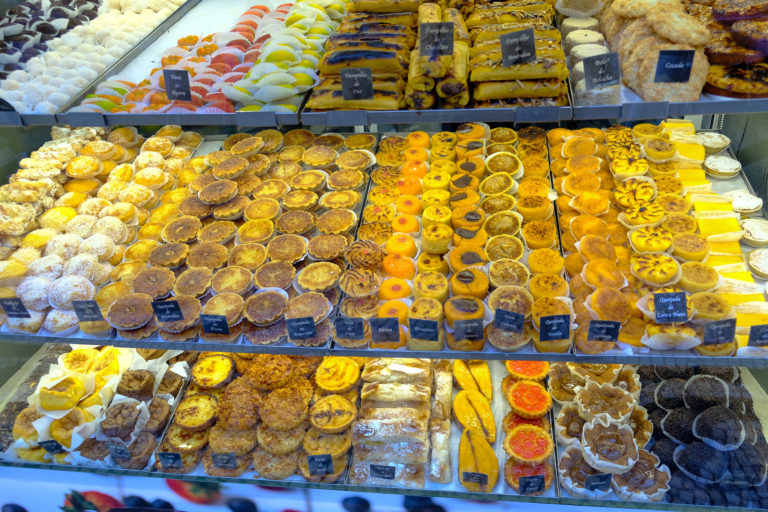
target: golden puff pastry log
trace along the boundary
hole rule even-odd
[[[512,23],[495,23],[473,27],[470,31],[470,38],[475,45],[480,43],[491,42],[497,43],[501,34],[532,28],[534,29],[534,36],[536,40],[553,40],[559,42],[561,41],[561,34],[556,27],[548,23],[524,22],[514,22]]]
[[[354,13],[358,12],[365,13],[394,13],[417,12],[419,5],[418,0],[389,0],[385,1],[377,0],[354,0],[350,2],[348,9],[350,13]]]
[[[390,383],[365,383],[361,390],[361,399],[380,402],[428,404],[431,398],[431,390],[429,385]]]
[[[536,60],[526,63],[503,67],[501,53],[494,52],[478,56],[470,61],[470,81],[477,82],[512,80],[525,80],[554,79],[563,80],[569,76],[562,50],[538,54]]]
[[[349,100],[344,100],[341,88],[335,89],[317,89],[316,87],[307,103],[307,108],[318,110],[356,109],[371,110],[398,110],[403,102],[403,97],[402,93],[373,89],[373,99]]]
[[[567,85],[559,79],[555,78],[550,79],[534,80],[520,80],[504,81],[482,82],[475,84],[474,98],[481,101],[486,100],[497,100],[517,98],[530,98],[557,97],[567,93]]]
[[[429,360],[409,358],[380,358],[366,365],[361,374],[362,379],[367,382],[413,384],[430,386],[432,378],[432,372]]]
[[[364,443],[377,442],[412,442],[425,444],[429,442],[428,429],[428,419],[403,418],[380,420],[376,419],[369,420],[365,419],[356,421],[352,427],[352,432],[353,446]]]
[[[409,442],[386,443],[378,442],[355,445],[354,449],[354,455],[359,461],[367,463],[378,463],[383,462],[387,463],[410,464],[424,464],[428,462],[430,449],[429,444]]]

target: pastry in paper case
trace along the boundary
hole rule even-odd
[[[390,383],[367,383],[363,385],[361,392],[361,398],[365,400],[381,402],[401,402],[417,404],[429,404],[431,397],[431,390],[429,385]]]
[[[374,463],[378,462],[389,463],[389,462],[403,464],[425,464],[429,461],[430,444],[410,442],[373,442],[355,445],[354,450],[355,457],[361,462],[368,463]]]
[[[429,360],[410,358],[381,358],[367,364],[361,374],[361,378],[367,382],[376,382],[381,383],[388,382],[393,383],[430,385],[432,375],[432,370]]]
[[[402,418],[397,419],[377,420],[359,420],[352,426],[353,445],[377,441],[382,442],[407,442],[428,443],[428,419]]]

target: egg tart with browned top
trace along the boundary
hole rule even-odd
[[[254,190],[253,195],[254,199],[260,197],[267,197],[275,199],[281,199],[290,189],[288,183],[280,179],[268,179],[261,182],[258,187]]]
[[[674,236],[673,241],[673,255],[679,259],[686,261],[703,261],[709,253],[711,249],[711,243],[704,237],[694,233],[679,233]]]
[[[216,315],[225,316],[229,327],[231,327],[237,324],[242,318],[242,312],[244,301],[240,295],[226,292],[218,294],[209,299],[203,308],[203,314],[210,315]]]
[[[269,177],[273,179],[283,180],[288,182],[301,173],[301,165],[296,162],[281,162],[270,168]]]
[[[288,300],[284,294],[274,291],[265,291],[263,292],[254,294],[247,299],[244,306],[244,315],[247,320],[257,326],[265,327],[273,324],[280,320],[284,313],[288,303]]]
[[[254,283],[260,288],[277,287],[275,288],[287,289],[292,286],[296,271],[291,262],[285,261],[272,261],[263,265],[254,272]]]
[[[141,271],[134,280],[132,285],[134,293],[147,294],[155,300],[163,299],[168,296],[173,288],[175,281],[175,276],[172,270],[165,267],[153,267]]]
[[[253,272],[263,264],[266,259],[266,248],[260,244],[253,243],[249,244],[240,244],[232,248],[229,252],[227,258],[227,264],[244,267]]]
[[[199,316],[202,310],[202,307],[198,299],[191,295],[185,295],[177,295],[171,299],[178,303],[183,319],[169,322],[158,322],[160,329],[174,333],[179,333],[196,325],[199,323]]]
[[[329,234],[342,234],[347,232],[353,228],[357,223],[357,215],[352,210],[346,209],[333,209],[322,214],[317,221],[317,227],[322,233]]]
[[[290,211],[283,214],[275,220],[275,228],[279,233],[292,234],[303,234],[308,232],[314,228],[316,221],[316,216],[312,212],[298,210],[300,211]]]
[[[370,150],[374,147],[376,140],[376,136],[369,133],[355,133],[346,137],[344,144],[348,149],[361,149]]]
[[[317,191],[325,185],[328,178],[327,174],[323,171],[317,170],[309,170],[300,173],[292,177],[289,182],[290,185],[293,190]]]
[[[295,129],[288,132],[284,135],[283,142],[285,146],[296,145],[306,148],[311,146],[315,139],[315,135],[307,129]]]
[[[342,169],[331,174],[328,178],[328,188],[332,190],[354,190],[360,187],[365,181],[365,175],[361,170],[355,169]]]
[[[237,142],[229,149],[230,153],[237,157],[247,158],[256,154],[261,151],[264,145],[264,142],[262,138],[257,136],[250,136]]]
[[[319,323],[330,313],[332,306],[328,300],[322,293],[314,292],[308,292],[297,296],[289,301],[285,314],[285,318],[288,319],[308,317],[312,317],[315,323]]]
[[[165,242],[173,242],[188,243],[193,241],[197,238],[202,227],[202,224],[199,218],[190,216],[180,216],[169,223],[162,229],[161,236]]]
[[[202,243],[207,242],[212,242],[224,244],[234,237],[237,229],[235,223],[231,221],[216,221],[208,224],[202,228],[198,237],[198,241]]]
[[[316,292],[324,292],[334,287],[338,282],[341,272],[339,266],[331,262],[313,262],[302,269],[297,278],[298,285],[305,290]]]
[[[245,158],[234,156],[214,166],[211,172],[218,179],[223,179],[232,180],[242,175],[246,170],[249,164],[248,160]]]
[[[150,265],[162,267],[175,268],[183,264],[188,257],[190,251],[188,245],[183,243],[166,243],[155,248],[151,252],[147,261]]]
[[[237,238],[239,243],[265,243],[271,238],[274,233],[274,226],[272,221],[264,219],[257,219],[255,220],[247,221],[237,229]]]
[[[200,242],[191,247],[187,261],[188,267],[205,267],[211,269],[221,268],[226,263],[228,250],[223,245],[212,242]]]
[[[227,293],[232,293],[242,295],[248,292],[251,288],[253,284],[253,275],[248,269],[236,266],[227,266],[214,274],[211,280],[211,288],[216,294]]]
[[[197,267],[190,267],[177,277],[173,290],[174,295],[190,295],[198,298],[206,294],[210,288],[210,283],[212,272],[211,268]]]
[[[279,131],[275,129],[266,129],[258,132],[255,135],[263,140],[263,145],[260,151],[264,153],[270,153],[278,150],[283,145],[284,139],[284,135]]]
[[[210,205],[215,205],[224,203],[234,198],[238,193],[238,188],[236,182],[229,180],[217,180],[215,182],[205,186],[198,194],[199,199],[203,202]]]
[[[336,150],[329,146],[319,145],[315,144],[304,151],[301,158],[302,162],[311,168],[323,169],[327,169],[333,166],[338,156]]]
[[[308,252],[311,257],[317,260],[332,260],[341,257],[349,246],[349,239],[346,235],[328,234],[324,234],[310,238],[308,245]]]
[[[199,176],[192,181],[189,185],[189,189],[194,193],[198,193],[207,186],[216,182],[216,178],[210,173],[206,173]]]
[[[362,199],[361,195],[358,191],[352,190],[335,190],[323,194],[318,203],[322,207],[328,209],[341,209],[346,208],[351,209],[358,205]]]
[[[281,200],[282,207],[286,210],[291,211],[300,210],[311,211],[316,208],[318,201],[318,195],[314,192],[303,190],[293,190],[286,193]]]
[[[246,175],[250,175],[256,177],[262,177],[271,169],[273,162],[268,156],[261,154],[257,154],[248,158],[249,165],[245,172]]]
[[[489,278],[491,285],[498,287],[509,285],[520,286],[526,286],[530,277],[530,271],[525,265],[516,260],[508,258],[504,258],[491,262],[488,270]]]
[[[274,220],[281,212],[280,202],[273,198],[262,197],[254,199],[247,204],[244,213],[245,220],[259,220],[257,219]]]
[[[109,308],[105,318],[109,324],[118,329],[137,329],[149,323],[154,317],[154,312],[151,305],[152,297],[142,293],[134,293],[118,298]]]
[[[272,239],[266,246],[267,252],[267,256],[273,261],[285,261],[293,263],[302,259],[306,255],[307,247],[307,239],[298,235],[285,234],[279,235]]]
[[[656,203],[661,205],[664,210],[668,213],[674,213],[687,214],[691,207],[691,203],[685,198],[675,194],[662,194],[655,198]]]
[[[250,200],[244,195],[238,195],[228,201],[214,206],[212,211],[214,219],[223,220],[231,220],[233,221],[242,218],[245,209]]]
[[[668,214],[660,226],[675,234],[682,233],[695,233],[697,229],[697,223],[695,219],[687,214],[678,213]]]
[[[196,195],[184,199],[179,206],[179,211],[182,215],[196,217],[201,219],[209,216],[212,212],[212,206],[204,203]]]

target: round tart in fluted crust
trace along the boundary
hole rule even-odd
[[[331,234],[344,234],[357,224],[357,216],[352,210],[344,209],[333,209],[321,215],[317,221],[317,227],[322,233]]]
[[[231,327],[236,325],[242,318],[242,312],[244,301],[241,296],[233,293],[222,293],[212,297],[203,308],[203,314],[210,315],[218,315],[225,316],[228,324]]]
[[[632,246],[637,252],[648,253],[662,252],[666,251],[672,246],[674,234],[666,228],[659,226],[654,227],[646,226],[630,232],[630,241]]]
[[[545,361],[540,361],[510,360],[505,362],[505,367],[506,369],[514,379],[523,380],[543,381],[549,373],[550,369],[549,363]]]
[[[203,310],[199,300],[190,295],[177,295],[171,299],[178,302],[183,318],[182,320],[167,322],[159,322],[159,326],[162,330],[174,333],[179,333],[199,324],[199,314]]]
[[[332,260],[338,258],[343,255],[349,245],[349,238],[345,235],[326,234],[312,237],[309,242],[307,249],[310,256],[317,260]]]
[[[385,250],[378,244],[369,240],[358,240],[351,244],[345,252],[345,259],[348,264],[356,268],[376,268],[380,266],[385,256]]]
[[[176,242],[187,243],[193,241],[197,238],[202,226],[200,219],[192,216],[181,216],[168,223],[162,230],[161,234],[164,241],[169,242]]]
[[[512,458],[518,462],[524,464],[537,464],[545,462],[552,454],[554,449],[554,444],[550,434],[539,427],[531,425],[519,425],[506,434],[503,446],[506,453]]]
[[[266,260],[266,249],[263,245],[254,243],[255,244],[240,244],[232,248],[227,255],[227,264],[243,267],[254,273]]]
[[[606,383],[613,383],[622,367],[620,364],[581,363],[576,363],[568,362],[567,365],[571,373],[577,381],[584,383],[588,381],[594,381],[599,384]]]
[[[586,421],[579,416],[578,409],[573,403],[562,407],[555,420],[555,431],[558,442],[566,446],[569,446],[575,443],[579,443],[581,439],[581,435]]]
[[[504,394],[512,410],[522,417],[529,418],[541,417],[547,413],[552,407],[552,400],[550,395],[542,385],[534,381],[520,380],[513,384],[509,390]]]
[[[262,266],[254,272],[254,283],[260,288],[264,288],[275,287],[283,289],[288,289],[292,285],[296,272],[294,267],[289,261],[271,261]]]
[[[235,223],[231,221],[215,221],[208,224],[202,228],[198,237],[198,241],[202,243],[207,242],[212,242],[224,244],[234,238],[237,228]]]
[[[190,267],[177,277],[173,290],[174,295],[190,295],[194,297],[200,297],[207,293],[210,288],[211,283],[212,271],[210,268],[200,267]]]
[[[601,417],[584,425],[580,443],[584,459],[594,468],[603,472],[615,474],[628,471],[638,459],[638,451],[632,430],[629,426],[605,421]]]
[[[211,288],[216,294],[225,293],[232,293],[242,295],[249,291],[253,284],[253,276],[250,271],[242,267],[234,266],[228,266],[215,273],[211,280]]]
[[[284,313],[288,303],[287,297],[282,293],[275,291],[265,291],[250,296],[246,301],[244,307],[244,315],[246,319],[255,325],[264,327],[274,324],[281,318]]]
[[[622,423],[626,421],[633,409],[634,402],[631,395],[620,388],[609,383],[600,384],[590,381],[578,390],[574,399],[579,409],[580,416],[589,421],[604,418],[607,422],[614,421]]]
[[[279,235],[269,241],[266,247],[267,251],[267,256],[273,261],[284,261],[293,263],[300,260],[305,257],[307,250],[307,239],[299,235],[283,234],[285,235]]]
[[[187,263],[188,267],[204,267],[210,269],[216,269],[222,267],[226,263],[228,251],[224,246],[218,243],[210,242],[202,242],[193,246],[190,250],[187,259]]]
[[[316,221],[316,217],[312,212],[306,211],[289,211],[279,216],[275,221],[275,227],[278,232],[288,234],[302,234],[311,230],[314,226]]]
[[[134,293],[117,299],[109,308],[106,317],[107,322],[114,327],[121,329],[137,329],[147,324],[152,320],[154,313],[151,305],[152,297],[148,295],[139,293]]]
[[[586,487],[586,481],[587,477],[600,474],[601,472],[591,467],[583,457],[579,444],[573,444],[565,449],[560,455],[558,463],[558,470],[561,483],[568,493],[576,497],[602,498],[610,494],[611,490],[599,490],[601,489],[589,490]]]
[[[330,313],[332,306],[326,297],[321,293],[313,292],[309,292],[300,295],[290,300],[287,308],[285,314],[286,319],[312,317],[316,323],[320,322]]]
[[[680,264],[672,257],[666,254],[660,253],[651,253],[647,254],[639,254],[633,255],[630,264],[632,273],[644,283],[653,286],[663,286],[676,283],[680,276]]]
[[[545,461],[539,464],[533,465],[519,463],[512,458],[507,460],[504,469],[504,474],[505,480],[509,486],[517,492],[520,492],[519,481],[520,477],[544,476],[544,486],[542,491],[528,494],[534,496],[543,494],[551,487],[554,477],[554,469],[552,465],[549,461]]]
[[[362,298],[370,296],[378,292],[380,284],[380,280],[378,276],[374,271],[367,269],[354,268],[344,271],[339,280],[339,284],[342,291],[351,298]]]
[[[155,300],[163,299],[168,296],[173,288],[175,281],[175,276],[172,270],[165,267],[154,267],[140,271],[133,283],[133,289],[134,293],[140,293],[149,295]]]
[[[323,292],[332,288],[338,283],[341,270],[335,263],[327,262],[314,262],[304,267],[297,277],[297,282],[300,287],[308,291]]]
[[[571,402],[576,396],[576,388],[582,385],[572,374],[566,363],[557,362],[551,364],[549,374],[548,388],[553,399],[562,404],[567,402]]]
[[[612,488],[621,499],[639,502],[654,502],[663,500],[664,496],[670,489],[670,471],[666,465],[661,465],[658,457],[645,450],[640,450],[638,459],[629,471],[619,474],[614,474],[612,481]]]

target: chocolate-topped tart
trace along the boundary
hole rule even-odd
[[[187,259],[190,252],[189,246],[184,243],[177,242],[173,243],[167,243],[159,246],[152,250],[147,261],[150,265],[159,267],[176,268],[183,264]]]
[[[244,307],[244,315],[247,320],[253,324],[260,327],[265,327],[276,323],[283,315],[289,301],[284,294],[276,291],[264,291],[250,296],[246,301]]]
[[[629,393],[609,383],[599,384],[593,381],[589,381],[576,392],[575,401],[582,417],[589,421],[602,418],[607,421],[625,422],[632,412],[634,401]]]
[[[297,282],[300,287],[308,291],[323,292],[332,288],[338,283],[341,272],[340,267],[334,263],[330,262],[313,262],[304,267],[298,275]]]
[[[578,409],[575,405],[570,404],[561,408],[555,420],[555,431],[558,442],[566,446],[569,446],[576,442],[580,442],[582,431],[586,421],[579,416]]]
[[[711,484],[718,483],[724,478],[727,467],[726,458],[722,452],[700,441],[696,441],[688,445],[681,445],[676,448],[674,455],[674,461],[680,471],[693,480],[698,483]]]
[[[230,250],[227,257],[227,265],[240,266],[254,272],[266,261],[266,249],[262,244],[255,243],[237,245]]]
[[[334,133],[328,133],[316,137],[313,143],[316,146],[326,146],[331,148],[337,150],[341,149],[345,142],[344,136]]]
[[[582,430],[581,447],[584,458],[592,467],[606,473],[618,474],[623,473],[630,469],[638,459],[639,455],[632,430],[629,426],[605,421],[601,417],[592,422],[585,424]]]
[[[317,260],[330,260],[341,257],[349,246],[349,239],[346,235],[328,234],[325,234],[313,237],[309,241],[307,249],[310,256]],[[313,225],[315,220],[313,216]]]
[[[655,402],[657,406],[663,409],[668,410],[685,407],[684,392],[685,381],[678,378],[672,378],[663,381],[656,386],[655,391]]]
[[[181,243],[188,243],[193,241],[197,238],[202,226],[200,219],[196,217],[186,215],[177,218],[165,225],[161,232],[163,240],[170,243],[176,242]]]
[[[249,270],[243,267],[233,266],[228,266],[221,269],[215,273],[211,280],[211,288],[215,294],[228,293],[233,293],[239,295],[243,295],[249,291],[253,284],[253,275]]]
[[[244,195],[236,195],[234,198],[224,203],[213,206],[213,218],[220,220],[237,220],[242,218],[245,209],[250,200]]]
[[[667,466],[660,466],[659,458],[645,450],[640,450],[638,459],[628,471],[614,476],[612,480],[612,488],[621,499],[634,501],[647,502],[661,501],[670,488],[669,484],[671,477],[670,472]]]
[[[173,290],[175,296],[188,295],[198,298],[206,294],[210,288],[212,273],[212,269],[207,267],[189,267],[177,277]]]
[[[311,146],[315,139],[315,135],[307,129],[295,129],[285,133],[283,141],[284,145],[288,146],[293,145],[302,146],[303,148],[307,148]]]
[[[599,384],[608,383],[613,383],[622,367],[622,365],[618,364],[577,363],[576,363],[568,362],[568,367],[575,379],[581,382],[593,381]]]
[[[285,314],[285,318],[288,319],[308,317],[312,317],[317,324],[329,314],[332,309],[332,305],[322,293],[312,292],[308,292],[295,297],[289,301]]]
[[[187,259],[187,263],[188,267],[203,267],[211,269],[216,269],[221,267],[226,263],[228,251],[224,246],[218,243],[210,242],[202,242],[194,245],[190,250]]]
[[[299,261],[305,257],[307,250],[307,239],[299,235],[286,234],[276,236],[266,245],[267,255],[271,261],[284,261],[292,263]]]
[[[234,238],[237,228],[234,222],[221,220],[209,223],[201,229],[198,238],[198,242],[212,242],[224,244]]]
[[[580,447],[576,443],[565,449],[561,454],[557,465],[561,483],[567,492],[573,496],[577,497],[604,498],[611,492],[610,488],[606,490],[602,490],[598,488],[593,490],[587,490],[586,485],[587,477],[594,476],[602,473],[594,468],[585,460]]]
[[[734,450],[740,447],[744,441],[746,435],[745,430],[739,415],[726,407],[716,406],[707,409],[698,414],[693,422],[693,426],[692,431],[694,436],[706,444],[720,451],[729,451]]]
[[[333,147],[321,145],[317,145],[317,138],[315,144],[303,152],[302,159],[303,163],[311,168],[323,169],[328,169],[335,165],[338,154]]]
[[[199,317],[202,307],[198,299],[191,295],[177,295],[170,300],[174,300],[178,303],[183,319],[169,322],[159,322],[159,329],[174,333],[179,333],[199,324]]]
[[[323,188],[329,176],[324,171],[318,170],[308,170],[295,175],[290,179],[289,184],[293,190],[303,190],[315,192]]]
[[[697,416],[697,412],[683,407],[669,410],[661,422],[661,431],[669,438],[681,444],[687,444],[695,441],[692,429],[693,422]]]
[[[720,378],[711,375],[697,374],[688,379],[684,385],[683,396],[686,407],[699,411],[702,411],[710,407],[717,406],[727,407],[729,403],[729,393],[728,384]]]
[[[299,175],[302,169],[299,163],[292,161],[288,161],[286,162],[280,162],[273,166],[269,173],[269,177],[273,179],[283,180],[289,182],[295,177]]]
[[[329,234],[342,234],[347,232],[353,228],[357,223],[357,215],[352,210],[346,209],[333,209],[322,214],[317,221],[317,227],[322,233]]]
[[[221,293],[214,296],[207,302],[203,308],[203,314],[210,315],[218,315],[225,316],[229,327],[233,327],[241,321],[244,302],[243,298],[239,295],[232,293]]]
[[[262,266],[254,272],[254,282],[260,288],[265,288],[274,287],[283,289],[287,289],[291,287],[296,273],[294,266],[288,261],[270,261]]]
[[[325,193],[320,199],[318,204],[323,208],[331,210],[332,209],[351,209],[358,205],[362,199],[360,192],[353,190],[336,190]]]
[[[549,378],[548,385],[550,394],[555,401],[562,404],[573,401],[576,395],[576,388],[581,386],[577,379],[573,376],[566,363],[559,362],[550,364]]]

